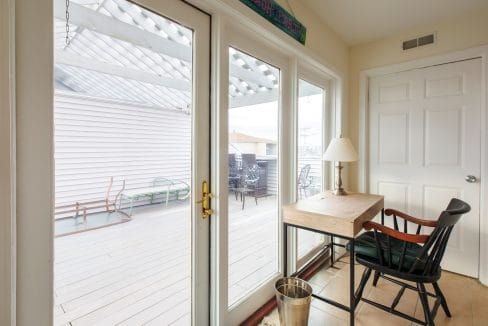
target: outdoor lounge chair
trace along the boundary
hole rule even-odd
[[[156,196],[161,195],[163,196],[163,201],[167,208],[170,196],[174,196],[176,200],[184,200],[190,196],[190,186],[186,182],[178,180],[172,180],[162,177],[157,177],[152,181],[152,186],[127,190],[123,190],[120,196],[119,209],[120,209],[124,200],[129,201],[129,211],[128,215],[131,216],[134,202],[142,198],[148,198],[152,204]]]

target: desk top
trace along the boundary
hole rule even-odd
[[[351,193],[345,196],[337,196],[328,191],[297,202],[293,204],[283,206],[283,222],[313,229],[350,238],[354,237],[361,231],[363,223],[374,218],[381,210],[384,206],[384,196],[361,193]]]

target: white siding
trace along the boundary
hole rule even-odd
[[[126,189],[131,189],[150,186],[154,177],[162,177],[189,182],[191,177],[191,116],[174,110],[136,105],[113,101],[70,95],[58,92],[55,97],[55,177],[56,205],[69,204],[74,202],[103,199],[111,176],[115,177],[111,195],[115,196],[122,186],[122,180],[126,180]]]

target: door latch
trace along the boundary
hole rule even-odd
[[[209,192],[209,188],[208,184],[206,180],[205,179],[202,183],[202,199],[196,202],[202,204],[202,218],[205,219],[209,217],[213,214],[213,210],[210,207],[210,201],[212,197],[213,199],[213,194]]]

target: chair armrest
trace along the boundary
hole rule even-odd
[[[363,227],[367,230],[373,229],[397,239],[408,242],[413,243],[425,243],[429,239],[429,235],[421,235],[405,233],[395,230],[383,225],[374,222],[368,221],[363,224]]]
[[[402,218],[408,221],[416,224],[419,225],[431,227],[436,227],[437,225],[437,221],[433,220],[427,220],[416,218],[394,209],[386,209],[384,214],[388,216],[393,215]]]

